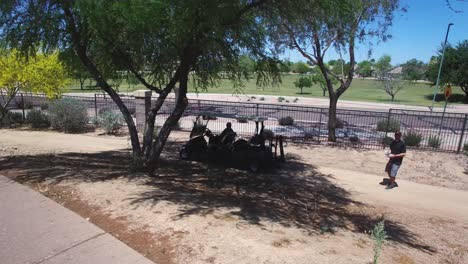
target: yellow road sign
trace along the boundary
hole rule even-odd
[[[452,94],[452,89],[450,85],[448,85],[444,88],[444,92],[445,98],[447,101],[448,99]]]

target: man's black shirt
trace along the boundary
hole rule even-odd
[[[398,141],[395,140],[390,144],[391,154],[398,155],[396,154],[406,153],[406,146],[405,144],[402,140]],[[396,158],[390,159],[390,162],[397,165],[401,165],[403,160],[403,157],[399,157],[401,158]]]

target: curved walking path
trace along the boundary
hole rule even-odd
[[[94,264],[108,263],[117,264],[149,264],[153,263],[109,234],[74,213],[36,192],[5,177],[0,176],[0,262],[11,264],[29,263],[40,264],[59,264],[63,263],[72,264],[81,264],[85,263]]]

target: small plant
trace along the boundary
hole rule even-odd
[[[464,144],[463,151],[464,149],[465,155],[467,155],[468,157],[468,143]]]
[[[245,116],[240,116],[236,117],[237,122],[240,123],[246,123],[248,122],[248,118]]]
[[[98,111],[98,115],[100,115],[106,112],[111,112],[112,110],[113,109],[106,107],[102,107],[104,108],[100,108]]]
[[[382,143],[384,146],[389,146],[394,140],[394,138],[386,136],[386,137],[383,138]]]
[[[7,114],[8,117],[11,122],[16,123],[22,123],[23,121],[23,117],[22,113],[18,112],[13,112],[9,111]]]
[[[377,264],[379,263],[379,259],[381,254],[383,245],[385,244],[386,240],[388,237],[386,233],[384,224],[384,220],[380,221],[382,222],[377,223],[372,232],[371,236],[374,243],[374,245],[373,252],[374,250],[373,264]]]
[[[377,131],[386,132],[395,132],[400,131],[400,121],[393,119],[383,119],[377,122]]]
[[[41,128],[46,128],[50,127],[50,123],[47,115],[40,110],[30,110],[27,115],[26,118],[26,122],[31,125],[31,127],[36,129]]]
[[[251,96],[250,98],[251,100],[255,100],[257,98],[255,96]]]
[[[287,103],[291,102],[289,100],[285,100],[286,104]]]
[[[360,142],[359,137],[355,136],[350,136],[352,137],[349,137],[350,142],[353,143],[359,143]]]
[[[344,128],[346,123],[346,122],[339,118],[337,118],[336,121],[336,128]]]
[[[294,123],[294,119],[292,117],[288,116],[284,117],[283,117],[279,119],[279,125],[282,126],[292,126]]]
[[[285,98],[283,97],[278,97],[277,100],[279,102],[281,102],[285,100]]]
[[[417,132],[418,131],[411,130],[410,131],[404,134],[403,138],[407,146],[410,146],[419,147],[422,140],[423,140],[423,136],[422,134]]]
[[[264,97],[260,97],[259,99],[260,101],[264,101],[266,99]]]
[[[107,134],[117,134],[120,129],[123,125],[124,121],[123,117],[121,113],[116,113],[112,111],[104,111],[99,114],[97,120],[96,120],[99,125],[104,129]]]
[[[299,101],[298,100],[300,99],[296,98],[292,101],[295,103]]]
[[[49,119],[51,124],[53,128],[68,133],[80,132],[84,130],[84,128],[88,121],[88,117],[87,110],[86,106],[80,101],[75,99],[69,98],[64,98],[55,101],[50,104],[48,113]]]
[[[23,109],[32,109],[33,107],[33,103],[29,101],[24,102],[23,100],[15,100],[15,102],[16,108]]]
[[[43,102],[40,106],[41,110],[44,110],[42,111],[47,110],[48,110],[49,106],[50,105],[46,102]]]
[[[432,148],[437,149],[439,148],[442,142],[442,140],[439,136],[435,135],[431,135],[430,137],[429,135],[428,142],[428,146]]]

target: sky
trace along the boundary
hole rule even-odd
[[[402,0],[401,3],[407,7],[407,13],[397,13],[394,18],[393,25],[389,32],[393,37],[386,42],[373,45],[371,58],[377,59],[386,53],[392,57],[391,63],[395,65],[403,63],[413,58],[428,62],[431,56],[435,55],[437,50],[443,42],[447,31],[447,27],[449,23],[455,23],[450,29],[448,40],[449,43],[455,45],[460,41],[468,39],[468,0],[450,0],[452,8],[457,11],[463,11],[460,13],[456,13],[448,7],[445,0]],[[356,62],[368,59],[369,46],[365,45],[360,45],[356,50]],[[284,58],[293,61],[306,61],[297,51],[286,51]],[[329,51],[326,61],[339,58],[339,54],[334,51]],[[343,53],[343,60],[347,56]]]

